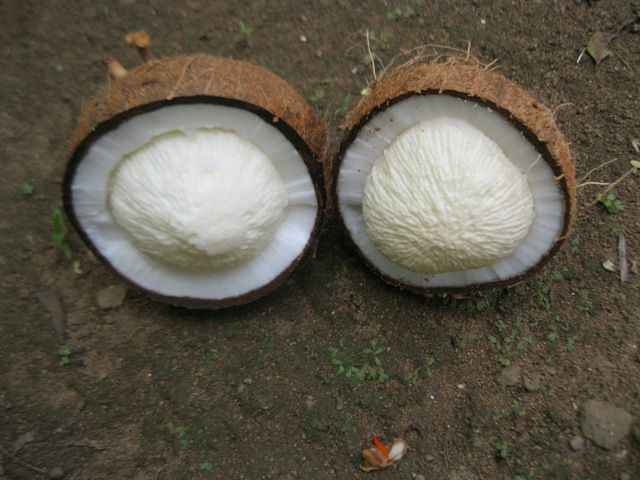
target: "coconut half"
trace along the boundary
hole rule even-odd
[[[346,126],[347,134],[339,151],[332,190],[342,222],[360,255],[386,282],[421,293],[458,292],[480,287],[514,284],[539,268],[555,253],[569,233],[576,209],[574,165],[569,149],[549,110],[505,77],[475,66],[451,64],[412,66],[393,72],[373,86],[372,90],[349,115]]]
[[[204,55],[191,55],[149,62],[116,80],[107,91],[86,104],[71,141],[70,158],[64,181],[64,205],[71,222],[94,253],[128,283],[162,301],[189,307],[217,308],[246,303],[280,285],[314,247],[320,225],[323,199],[321,156],[326,136],[324,126],[306,102],[283,80],[264,69],[247,63]]]

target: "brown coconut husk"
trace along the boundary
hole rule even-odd
[[[202,54],[195,54],[157,60],[150,59],[142,65],[128,72],[121,67],[109,87],[86,103],[79,117],[76,128],[70,140],[68,155],[69,161],[63,184],[63,200],[67,214],[75,228],[94,253],[107,265],[111,266],[82,230],[73,210],[71,186],[76,167],[92,143],[99,137],[135,115],[174,104],[207,103],[226,105],[248,110],[277,127],[297,149],[309,170],[316,190],[319,208],[315,226],[308,244],[301,255],[271,283],[240,296],[217,301],[162,296],[130,281],[112,268],[115,274],[134,287],[161,301],[191,308],[221,308],[249,302],[274,289],[285,280],[309,252],[313,251],[321,224],[324,200],[324,190],[322,161],[326,140],[326,127],[309,105],[287,82],[264,68],[241,61]],[[133,38],[126,40],[131,43],[140,40]]]
[[[460,288],[434,288],[424,289],[404,284],[381,273],[362,253],[353,242],[355,248],[374,271],[386,281],[401,288],[428,295],[444,293],[465,293],[479,288],[503,286],[515,284],[536,271],[553,256],[568,236],[575,219],[577,206],[576,195],[575,165],[566,140],[556,125],[552,112],[523,89],[502,75],[488,69],[475,62],[453,60],[445,63],[416,65],[412,64],[390,71],[372,85],[371,90],[348,115],[343,127],[346,133],[335,160],[330,168],[333,172],[331,184],[328,188],[337,210],[337,177],[345,151],[368,121],[377,114],[399,101],[413,95],[438,95],[445,94],[472,101],[500,113],[518,129],[522,132],[551,167],[561,188],[566,206],[561,234],[552,247],[538,264],[520,275],[506,280]]]

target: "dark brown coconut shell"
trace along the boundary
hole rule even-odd
[[[371,90],[348,115],[344,128],[347,132],[332,166],[332,180],[329,188],[335,206],[338,211],[337,180],[344,154],[366,123],[377,114],[394,104],[412,95],[439,95],[444,94],[472,101],[498,112],[522,132],[550,166],[555,174],[564,198],[565,208],[562,231],[554,244],[537,265],[517,276],[505,280],[464,287],[449,288],[445,287],[423,288],[405,284],[382,273],[369,261],[352,241],[357,251],[374,272],[387,282],[400,288],[427,295],[449,293],[464,293],[480,288],[503,286],[514,284],[538,270],[555,254],[569,234],[575,218],[577,206],[576,195],[575,165],[567,143],[556,125],[551,111],[514,83],[503,76],[475,65],[450,63],[440,64],[428,64],[402,68],[392,72],[374,84]],[[344,229],[350,234],[340,214]]]
[[[247,303],[273,290],[286,279],[314,247],[321,223],[324,200],[324,192],[322,160],[326,141],[326,130],[324,124],[303,98],[283,79],[263,68],[245,62],[202,54],[196,54],[150,61],[131,71],[124,77],[113,81],[107,89],[85,104],[70,142],[68,156],[69,160],[63,184],[63,199],[65,210],[73,225],[94,253],[124,281],[134,287],[163,302],[193,308],[221,308]],[[184,297],[167,297],[136,284],[116,271],[94,245],[82,229],[74,212],[71,187],[77,166],[90,146],[99,137],[133,116],[170,105],[191,103],[209,103],[241,108],[256,114],[280,130],[295,147],[305,162],[315,187],[319,208],[313,232],[302,254],[271,283],[242,295],[221,300],[207,300]]]

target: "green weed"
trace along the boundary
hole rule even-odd
[[[619,199],[612,193],[608,193],[598,197],[598,201],[607,211],[609,213],[614,215],[624,210],[624,205],[623,201]]]
[[[386,382],[389,378],[388,374],[384,371],[383,364],[380,356],[385,350],[379,347],[377,338],[370,340],[369,345],[361,350],[355,352],[349,347],[344,339],[340,339],[338,347],[329,347],[329,351],[331,364],[336,366],[336,375],[353,380],[357,383],[367,380],[373,380],[382,383]]]
[[[66,345],[61,347],[56,351],[56,354],[59,358],[59,364],[60,366],[64,366],[68,365],[72,362],[71,361],[70,357],[72,353],[71,349],[67,346]]]
[[[55,207],[52,212],[51,221],[52,219],[52,232],[51,236],[53,245],[56,247],[61,249],[66,259],[70,259],[72,255],[71,250],[66,241],[66,238],[68,231],[67,227],[64,221],[63,215],[59,207]]]
[[[35,189],[34,186],[29,183],[25,183],[20,184],[20,189],[21,193],[25,196],[31,196],[35,193]]]
[[[337,117],[345,114],[349,109],[350,104],[351,100],[351,96],[348,92],[343,98],[340,104],[338,105],[334,111],[334,115]]]
[[[166,425],[171,435],[175,437],[178,442],[182,447],[186,447],[189,443],[188,436],[188,430],[184,427],[175,425],[172,421],[168,421]]]
[[[509,447],[507,441],[500,441],[495,444],[496,452],[496,454],[499,459],[506,459],[508,456],[509,451]]]
[[[239,31],[244,41],[250,46],[252,45],[251,40],[252,35],[254,31],[254,29],[248,26],[241,20],[238,23]]]

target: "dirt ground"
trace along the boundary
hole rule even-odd
[[[274,293],[247,306],[217,312],[191,311],[158,304],[131,290],[120,307],[104,310],[97,305],[97,292],[119,282],[89,254],[74,231],[67,236],[73,258],[68,261],[52,243],[52,209],[59,205],[66,144],[83,101],[108,80],[101,60],[113,55],[128,67],[139,63],[138,55],[122,42],[124,33],[144,27],[152,36],[158,55],[203,51],[251,61],[282,75],[323,113],[335,144],[347,105],[353,106],[372,77],[366,46],[367,29],[372,50],[384,66],[399,52],[427,43],[467,50],[487,63],[497,58],[499,69],[552,108],[577,160],[577,178],[610,159],[620,159],[591,174],[590,181],[611,182],[626,172],[635,154],[630,140],[640,137],[640,34],[624,30],[608,45],[613,54],[596,67],[587,53],[576,61],[594,32],[613,31],[633,14],[633,1],[352,1],[340,0],[184,1],[41,2],[0,1],[2,68],[0,72],[0,200],[5,207],[0,218],[0,479],[40,479],[57,466],[71,479],[340,479],[372,477],[383,479],[640,479],[640,277],[632,272],[624,285],[601,265],[608,259],[618,266],[618,236],[625,235],[629,260],[640,260],[640,199],[637,174],[628,176],[613,192],[624,208],[612,214],[599,204],[586,208],[602,186],[580,187],[581,208],[572,238],[541,273],[517,286],[461,301],[429,300],[386,286],[356,257],[334,219],[323,230],[316,256]],[[634,428],[609,451],[581,439],[580,416],[587,400],[604,400],[634,415]],[[366,474],[359,471],[360,450],[371,445],[371,432],[387,441],[403,435],[412,446],[405,458],[388,471]],[[60,295],[66,315],[66,350],[58,343],[50,317],[37,298],[46,291]],[[339,373],[339,363],[348,369],[376,365],[384,375],[358,382]]]

